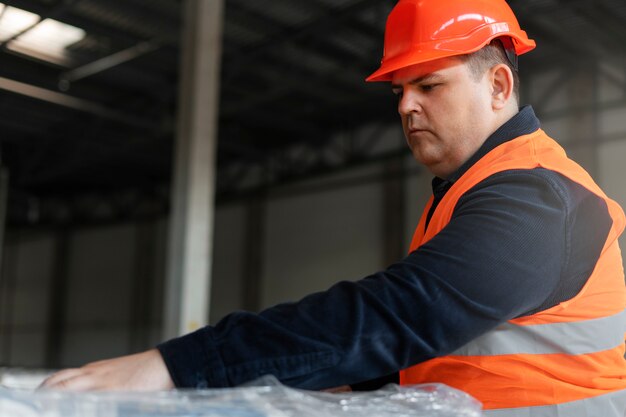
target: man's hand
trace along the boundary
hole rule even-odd
[[[40,388],[79,391],[117,391],[121,390],[136,391],[167,390],[175,387],[160,353],[155,349],[140,353],[91,363],[79,368],[62,370],[49,377],[41,384]]]

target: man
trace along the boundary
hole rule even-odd
[[[216,387],[237,385],[265,374],[272,374],[288,385],[310,389],[324,389],[350,384],[355,388],[373,387],[398,378],[401,384],[441,382],[463,390],[478,398],[491,416],[623,416],[626,409],[626,363],[624,359],[624,329],[626,298],[622,261],[617,241],[626,221],[623,212],[561,148],[542,131],[531,107],[518,108],[517,56],[534,48],[504,0],[400,0],[388,18],[385,36],[385,52],[380,69],[367,80],[392,82],[406,139],[413,156],[434,174],[432,197],[415,232],[409,256],[390,267],[357,282],[341,282],[324,292],[313,294],[296,303],[277,305],[258,314],[234,313],[216,325],[164,343],[155,350],[63,371],[46,380],[45,387],[73,389],[165,389],[173,387]]]

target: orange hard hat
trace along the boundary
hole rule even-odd
[[[496,38],[507,38],[515,55],[520,55],[534,49],[536,45],[520,27],[517,19],[505,0],[400,0],[390,13],[386,24],[383,56],[380,68],[368,77],[365,81],[390,81],[393,72],[401,68],[441,58],[472,53],[480,49]]]

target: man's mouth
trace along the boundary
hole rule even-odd
[[[408,134],[410,135],[419,134],[427,131],[426,129],[416,128],[411,128],[408,130]]]

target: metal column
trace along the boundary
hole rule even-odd
[[[222,35],[223,0],[185,0],[184,5],[184,25],[181,62],[178,125],[168,254],[168,272],[166,286],[164,336],[169,338],[195,330],[208,321],[212,259],[212,252],[217,136],[220,62]]]

